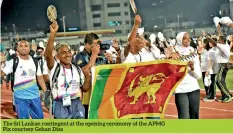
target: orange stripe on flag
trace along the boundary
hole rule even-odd
[[[118,85],[123,83],[120,83],[121,79],[121,77],[126,77],[122,75],[125,70],[125,68],[116,68],[115,70],[114,68],[108,78],[107,82],[104,89],[104,93],[103,96],[102,101],[99,107],[98,114],[99,118],[104,119],[112,119],[116,118],[113,116],[115,115],[114,108],[115,106],[112,105],[110,97],[114,97],[115,92],[116,92],[118,87],[120,86]],[[107,112],[105,111],[108,110]]]

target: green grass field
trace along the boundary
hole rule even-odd
[[[226,81],[226,82],[228,89],[233,91],[233,69],[230,69],[227,74]],[[202,90],[203,89],[204,89],[203,83],[201,78],[198,82]],[[218,89],[217,86],[216,84],[216,89]]]

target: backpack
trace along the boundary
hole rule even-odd
[[[13,66],[12,79],[11,84],[12,90],[14,86],[15,74],[19,61],[19,58],[18,57],[14,57],[13,60]],[[36,72],[37,74],[38,66],[38,60],[36,60],[36,59],[32,57],[34,63],[36,67]],[[40,89],[39,84],[37,80],[37,78],[36,76],[37,85]]]
[[[43,72],[44,74],[43,69],[44,63],[43,59],[38,60],[40,59],[35,59],[37,60],[41,70],[41,74],[44,75]],[[45,82],[47,88],[49,88],[49,83]],[[39,85],[38,83],[39,90],[43,90],[42,89]],[[39,61],[42,60],[42,62]]]
[[[43,75],[44,72],[43,71],[44,62],[43,59],[42,59],[38,60],[38,62],[40,66],[42,75]],[[39,61],[41,60],[41,62]]]

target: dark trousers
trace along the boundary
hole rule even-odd
[[[211,77],[211,86],[210,84],[208,92],[208,96],[210,99],[214,99],[214,98],[216,94],[216,81],[215,80],[216,74],[212,74],[210,75]]]
[[[210,74],[211,78],[211,85],[208,87],[204,85],[204,86],[206,94],[206,97],[210,99],[214,99],[216,92],[216,83],[215,78],[216,74]],[[203,84],[204,84],[205,74],[207,72],[202,72],[202,74]]]
[[[84,119],[85,117],[85,110],[83,105],[82,104],[81,100],[78,98],[76,99],[72,99],[71,101],[71,105],[69,106],[63,106],[63,104],[62,100],[58,100],[54,101],[54,105],[53,109],[54,107],[53,113],[54,111],[54,118],[57,119]]]
[[[200,99],[200,90],[194,90],[196,91],[185,93],[176,93],[175,96],[175,101],[178,113],[178,118],[181,119],[199,119],[199,115]]]
[[[207,72],[202,72],[202,78],[205,90],[207,98],[209,95],[208,93],[209,87],[205,86],[204,82],[205,76],[206,78],[205,73]]]
[[[227,66],[227,63],[221,63],[220,65],[219,63],[219,68],[220,66],[217,76],[217,81],[216,83],[221,92],[222,96],[222,97],[227,98],[231,97],[231,95],[228,89],[227,88],[225,80],[228,70],[229,70]]]
[[[85,109],[85,119],[88,119],[88,110],[89,112],[88,108],[89,110],[89,105],[83,105]]]

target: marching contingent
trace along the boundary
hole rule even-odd
[[[232,94],[227,87],[225,82],[229,66],[230,53],[233,49],[233,36],[224,35],[221,31],[222,26],[233,28],[233,21],[228,17],[224,17],[220,18],[216,17],[213,19],[216,26],[217,32],[215,35],[207,34],[204,30],[196,42],[196,48],[190,45],[194,41],[188,32],[182,32],[178,33],[175,39],[171,39],[165,38],[161,32],[157,36],[152,32],[147,40],[140,27],[142,20],[139,15],[135,15],[134,24],[127,38],[127,43],[123,46],[117,39],[112,39],[111,45],[106,45],[95,32],[91,32],[85,35],[83,50],[77,53],[73,53],[68,43],[55,43],[56,38],[56,34],[59,28],[56,19],[56,14],[51,13],[49,16],[51,22],[49,38],[46,47],[40,46],[32,49],[28,40],[22,40],[17,43],[15,50],[10,50],[8,57],[1,55],[1,78],[6,75],[7,79],[6,84],[11,83],[13,100],[13,106],[18,119],[44,119],[43,108],[44,105],[50,112],[51,118],[58,119],[88,119],[89,110],[89,105],[93,90],[93,78],[94,73],[93,68],[97,66],[111,66],[114,64],[138,64],[164,60],[173,61],[181,61],[186,63],[187,71],[184,77],[174,91],[175,101],[179,119],[199,119],[200,99],[200,87],[198,83],[199,78],[203,80],[206,95],[203,101],[208,102],[217,101],[223,103],[227,103],[231,102],[233,98]],[[216,84],[221,93],[221,97],[216,99]],[[156,117],[146,116],[146,118],[153,119],[161,119]]]

